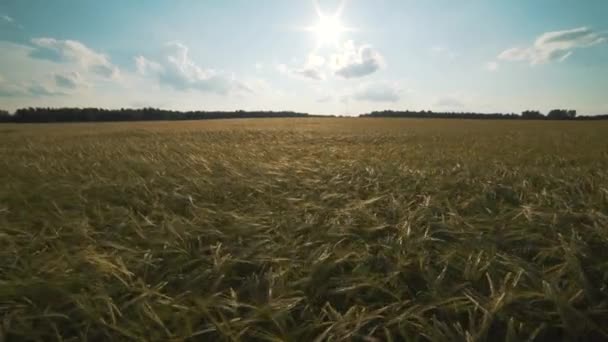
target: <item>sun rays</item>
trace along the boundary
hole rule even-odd
[[[353,29],[345,26],[342,21],[342,14],[345,7],[345,0],[340,1],[338,7],[330,14],[324,12],[320,5],[318,0],[314,0],[313,3],[318,19],[317,23],[306,28],[306,30],[314,34],[316,39],[317,49],[326,46],[334,46],[339,45],[340,40],[345,32],[352,31]]]

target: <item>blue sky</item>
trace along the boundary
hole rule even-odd
[[[608,113],[608,0],[520,0],[498,1],[464,0],[409,1],[403,0],[308,0],[296,1],[268,0],[152,0],[142,1],[2,0],[0,8],[0,107],[11,110],[28,106],[96,106],[113,108],[149,106],[183,110],[200,109],[216,110],[257,109],[306,111],[311,113],[349,115],[380,109],[448,110],[452,111],[517,112],[527,109],[573,108],[584,114]]]

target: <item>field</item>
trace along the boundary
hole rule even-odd
[[[608,340],[608,173],[608,122],[564,122],[377,119],[255,119],[179,122],[30,125],[0,124],[0,341],[140,340],[373,341],[555,341],[565,339]]]

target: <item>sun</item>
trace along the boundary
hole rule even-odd
[[[338,44],[341,36],[347,29],[342,23],[340,19],[337,15],[329,16],[324,15],[320,15],[318,23],[309,29],[315,34],[318,44],[322,46],[325,45],[333,45]]]
[[[339,45],[341,37],[345,32],[352,31],[354,30],[345,26],[344,26],[341,19],[345,6],[346,0],[340,0],[336,8],[330,13],[325,12],[320,5],[320,0],[313,0],[314,9],[318,17],[318,21],[315,25],[307,27],[306,30],[314,34],[317,42],[317,48],[330,45]]]

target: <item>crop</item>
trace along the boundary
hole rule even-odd
[[[565,122],[375,119],[256,119],[187,122],[43,125],[0,125],[0,341],[39,340],[125,340],[394,341],[539,341],[608,339],[608,208],[608,122]]]

